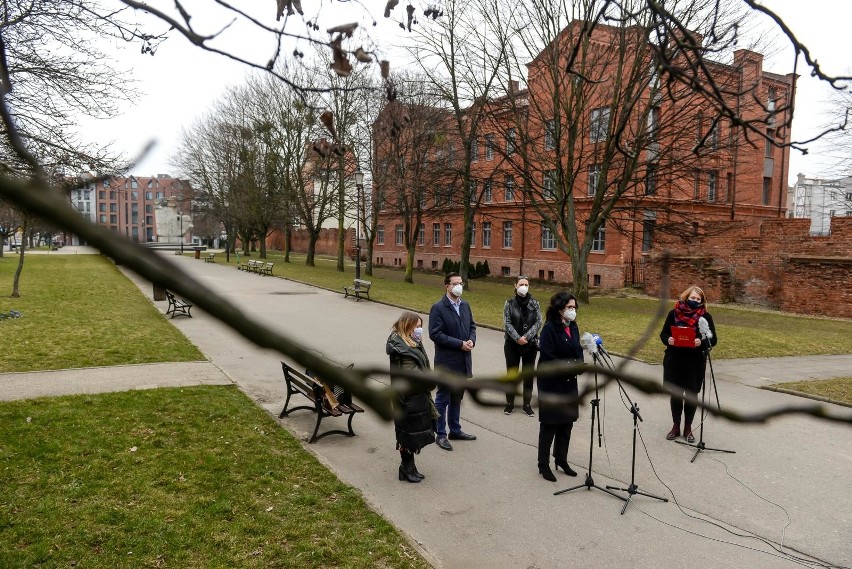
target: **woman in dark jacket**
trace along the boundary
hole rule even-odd
[[[562,375],[547,377],[538,377],[539,409],[540,427],[538,449],[538,465],[540,474],[548,481],[557,481],[549,466],[549,457],[552,443],[556,467],[561,469],[570,476],[576,476],[576,472],[568,465],[567,456],[572,428],[579,415],[579,403],[551,403],[545,400],[548,395],[555,395],[565,397],[578,395],[577,375]],[[584,362],[578,327],[576,321],[577,300],[572,294],[563,291],[555,294],[551,299],[546,314],[546,321],[542,329],[539,342],[540,350],[539,365],[549,362],[576,363]]]
[[[669,312],[660,334],[661,341],[666,347],[663,363],[663,380],[665,385],[676,390],[681,397],[684,393],[695,396],[700,392],[704,377],[706,360],[698,323],[702,317],[706,320],[712,336],[709,341],[710,346],[715,346],[718,341],[712,317],[706,309],[705,296],[702,290],[696,286],[690,286],[680,296],[673,310]],[[679,396],[671,396],[670,403],[673,421],[673,427],[666,437],[670,441],[680,436],[681,411],[683,411],[685,422],[683,434],[687,441],[691,443],[696,439],[691,429],[696,410],[696,405],[683,401]],[[690,346],[679,347],[675,345],[672,327],[689,327],[695,332],[695,339]]]
[[[422,344],[422,319],[416,314],[406,310],[393,326],[393,330],[387,341],[386,350],[390,360],[391,385],[401,393],[394,401],[396,442],[401,456],[401,464],[399,468],[399,479],[414,483],[420,482],[424,477],[417,469],[414,459],[414,454],[419,453],[422,448],[435,442],[433,423],[436,414],[430,393],[434,385],[399,377],[395,370],[416,371],[430,370],[430,363]]]
[[[514,296],[506,301],[504,308],[504,353],[507,371],[532,371],[535,365],[537,349],[537,336],[542,325],[542,320],[539,303],[529,293],[529,279],[525,276],[520,276],[516,279]],[[534,376],[531,376],[523,381],[523,412],[530,417],[534,416],[531,405]],[[513,412],[515,393],[507,393],[506,398],[507,403],[503,414],[509,415]]]

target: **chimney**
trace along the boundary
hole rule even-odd
[[[508,84],[508,95],[512,95],[518,92],[519,90],[519,81],[515,80],[510,80]]]

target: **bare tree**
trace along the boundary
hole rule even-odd
[[[505,58],[506,45],[492,34],[482,32],[482,24],[486,7],[476,0],[449,0],[444,4],[442,17],[425,22],[413,32],[409,51],[418,68],[430,81],[436,97],[449,112],[447,148],[446,153],[456,155],[455,144],[460,146],[454,174],[457,199],[452,204],[460,208],[464,231],[461,252],[461,276],[467,286],[474,217],[478,208],[482,187],[472,166],[477,159],[481,129],[488,112],[485,104],[501,82],[501,71]]]
[[[23,213],[15,206],[5,200],[0,200],[0,257],[3,257],[5,246],[10,237],[14,236],[21,227],[23,222]]]
[[[447,136],[441,127],[450,123],[448,114],[440,105],[436,97],[430,94],[428,82],[422,78],[408,77],[397,81],[401,91],[395,100],[386,106],[376,123],[377,154],[380,158],[378,168],[383,174],[378,190],[384,194],[383,204],[385,210],[393,213],[393,219],[400,221],[402,242],[407,250],[405,273],[405,282],[413,283],[414,256],[416,246],[425,244],[425,228],[421,226],[424,214],[432,212],[445,196],[444,187],[452,186],[453,178],[447,174],[449,159],[443,148]],[[393,239],[399,239],[397,228],[393,228]]]

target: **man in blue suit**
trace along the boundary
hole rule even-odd
[[[459,273],[450,273],[445,276],[446,295],[431,307],[429,318],[429,336],[435,345],[434,365],[436,369],[442,368],[467,377],[472,377],[472,360],[471,353],[476,343],[476,328],[469,303],[462,301],[463,283]],[[449,440],[475,440],[476,436],[463,432],[459,423],[460,405],[465,391],[452,390],[443,386],[439,386],[436,393],[435,404],[440,414],[437,427],[437,445],[444,450],[454,450]],[[449,437],[446,431],[449,424]]]

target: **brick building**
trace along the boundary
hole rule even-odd
[[[157,230],[154,209],[159,201],[173,196],[177,197],[179,205],[188,214],[190,210],[192,194],[189,185],[182,180],[163,174],[150,177],[117,177],[91,183],[84,187],[73,191],[70,197],[72,205],[92,222],[106,227],[116,233],[123,235],[132,241],[141,243],[157,241]],[[80,244],[75,235],[72,239],[72,244]]]
[[[762,126],[750,133],[727,118],[700,90],[674,82],[661,89],[652,67],[645,85],[635,97],[643,102],[624,111],[609,101],[618,101],[614,78],[624,72],[613,59],[599,59],[587,87],[574,75],[554,73],[553,61],[561,61],[572,37],[577,38],[583,22],[573,22],[528,67],[528,89],[508,84],[505,95],[484,104],[487,119],[471,143],[471,193],[460,192],[458,175],[430,181],[431,190],[416,189],[419,214],[411,217],[392,205],[418,185],[411,177],[392,180],[376,176],[377,201],[385,206],[379,213],[373,262],[378,265],[406,266],[405,233],[417,223],[413,267],[439,270],[445,258],[460,260],[463,232],[472,232],[470,264],[487,260],[493,275],[527,274],[533,278],[572,282],[572,268],[566,247],[587,247],[588,285],[609,288],[642,283],[645,263],[657,237],[664,234],[689,236],[696,221],[731,220],[745,224],[784,217],[786,208],[791,110],[795,94],[795,75],[779,75],[763,70],[763,55],[745,49],[734,52],[732,64],[707,62],[707,70],[724,93],[726,107],[737,110],[739,118]],[[597,25],[586,48],[589,53],[608,54],[618,42],[632,42],[641,53],[642,30]],[[444,130],[444,136],[432,136],[429,162],[449,173],[460,143],[446,121],[432,120],[431,132]],[[377,135],[377,162],[381,171],[391,158],[387,141]],[[610,191],[620,196],[604,216],[598,209]],[[582,227],[597,215],[606,221],[584,235]],[[468,205],[475,210],[469,227],[464,227],[463,212]],[[571,243],[565,229],[575,223],[579,240]],[[453,195],[469,195],[471,204],[460,203]],[[581,87],[584,99],[567,103]],[[562,94],[554,109],[554,83]],[[616,127],[622,135],[617,145],[612,142]],[[570,203],[570,209],[559,210],[561,203]]]

